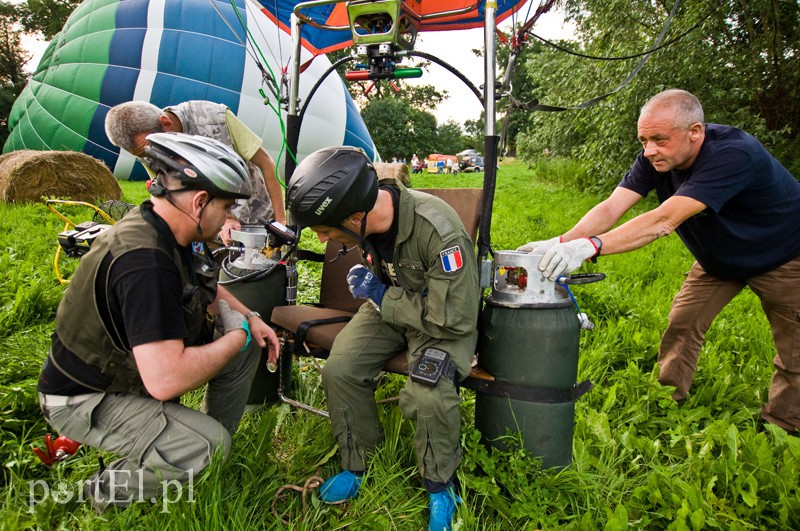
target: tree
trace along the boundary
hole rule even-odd
[[[666,88],[682,88],[696,94],[705,107],[707,121],[739,126],[756,136],[796,176],[800,175],[800,68],[796,67],[800,52],[800,8],[795,0],[734,0],[728,3],[683,2],[663,42],[676,41],[654,53],[629,85],[600,104],[583,109],[558,113],[528,112],[517,139],[521,156],[534,161],[545,150],[553,154],[585,160],[595,183],[606,190],[617,183],[640,148],[635,138],[639,108],[649,97]],[[653,43],[674,4],[649,0],[564,0],[564,7],[578,28],[578,41],[560,44],[593,56],[624,56],[646,51]],[[538,98],[542,103],[569,107],[592,97],[610,92],[626,77],[640,59],[606,62],[573,57],[554,49],[537,46],[520,62],[521,76],[529,92],[524,99]]]
[[[485,130],[485,122],[484,113],[482,110],[480,117],[475,120],[466,120],[464,124],[464,131],[466,140],[470,148],[481,150],[484,142]]]
[[[386,160],[396,157],[400,159],[410,159],[411,155],[415,153],[422,156],[433,151],[436,144],[436,119],[432,114],[417,109],[403,99],[387,97],[369,100],[361,112],[363,119],[381,156]]]
[[[464,136],[463,131],[460,125],[451,119],[437,127],[437,142],[436,147],[438,152],[445,154],[455,154],[469,147],[469,142]]]
[[[15,5],[2,1],[0,5],[0,145],[4,144],[9,134],[8,123],[11,107],[27,82],[28,76],[23,69],[24,65],[30,60],[30,56],[24,52],[20,44],[21,32],[19,25],[20,10]]]
[[[68,17],[83,0],[27,0],[27,4],[20,5],[21,15],[21,21],[27,33],[40,33],[48,40],[53,38],[63,27]]]

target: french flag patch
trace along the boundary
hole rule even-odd
[[[463,265],[463,256],[459,245],[441,251],[440,255],[444,272],[454,272],[460,269]]]

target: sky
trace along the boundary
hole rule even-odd
[[[468,30],[419,33],[414,50],[422,51],[436,56],[462,72],[478,89],[483,83],[483,59],[472,54],[473,49],[483,49],[483,28]],[[450,120],[462,124],[467,120],[479,119],[482,108],[481,104],[470,90],[455,76],[440,66],[432,64],[427,72],[417,80],[406,80],[410,83],[433,85],[446,90],[450,96],[433,112],[440,124]],[[535,32],[545,38],[551,39],[568,38],[573,34],[573,27],[569,24],[565,24],[562,14],[555,10],[540,17],[534,28]],[[22,46],[34,56],[26,66],[26,71],[34,71],[47,45],[46,41],[26,35],[22,40]],[[510,18],[499,26],[507,30],[510,24]],[[528,3],[521,12],[526,12]],[[498,65],[499,72],[502,65]]]
[[[484,63],[482,57],[477,57],[472,53],[473,49],[483,49],[484,33],[482,28],[469,30],[438,32],[425,32],[418,35],[415,50],[422,51],[436,56],[460,71],[478,88],[483,84],[484,74]],[[419,84],[429,84],[447,90],[449,97],[433,113],[440,124],[450,119],[461,124],[468,120],[478,119],[483,107],[470,89],[451,73],[438,65],[432,64],[420,79],[407,81]],[[575,31],[572,25],[564,22],[562,14],[555,10],[540,17],[533,29],[539,35],[547,39],[561,39],[570,38]],[[500,25],[501,30],[510,28],[510,18]],[[504,65],[498,65],[498,73]],[[527,6],[521,12],[526,12]]]
[[[21,39],[21,45],[32,57],[30,61],[24,66],[24,70],[28,72],[34,72],[47,46],[48,42],[38,39],[37,39],[30,35],[23,35]]]

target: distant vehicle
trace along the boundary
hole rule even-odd
[[[457,173],[459,168],[457,156],[451,155],[432,153],[427,157],[428,163],[428,173]],[[449,160],[451,165],[446,164]]]
[[[467,149],[463,151],[458,153],[457,156],[459,159],[467,157],[481,156],[480,152],[474,149]]]
[[[459,164],[459,168],[464,172],[484,172],[484,158],[480,155],[462,158]]]

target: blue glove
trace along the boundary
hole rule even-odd
[[[354,298],[370,299],[380,307],[383,298],[387,288],[378,278],[363,265],[356,265],[351,268],[347,275],[347,280],[350,291]]]

